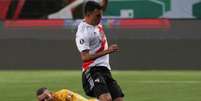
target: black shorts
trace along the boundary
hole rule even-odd
[[[87,95],[93,97],[97,97],[98,99],[100,95],[106,93],[110,93],[112,97],[112,99],[116,99],[118,97],[123,97],[124,95],[120,87],[117,83],[112,77],[111,72],[110,74],[110,70],[109,70],[105,67],[97,66],[93,66],[95,67],[91,67],[88,71],[84,72],[83,71],[82,78],[82,82],[84,90],[86,94]]]

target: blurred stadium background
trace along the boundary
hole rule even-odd
[[[102,21],[104,25],[110,43],[115,43],[119,44],[121,48],[121,52],[111,57],[111,63],[114,69],[201,69],[201,33],[200,25],[201,25],[199,18],[201,17],[201,1],[199,0],[175,0],[109,0],[109,4]],[[76,26],[82,17],[82,12],[83,0],[0,0],[0,5],[1,9],[0,16],[2,20],[0,23],[0,44],[1,52],[0,63],[1,69],[76,69],[80,69],[81,63],[78,52],[77,52],[74,41]]]
[[[109,43],[118,43],[121,49],[121,53],[111,55],[111,60],[112,69],[115,70],[114,75],[122,85],[126,95],[125,101],[201,101],[200,93],[201,87],[199,86],[201,82],[201,75],[200,75],[201,65],[201,0],[109,0],[109,4],[102,21],[109,41]],[[81,61],[74,42],[76,27],[81,20],[84,0],[0,0],[0,87],[0,100],[13,101],[35,101],[34,91],[39,87],[44,86],[50,87],[54,90],[65,88],[67,87],[84,95],[80,82],[81,70]],[[76,79],[72,81],[72,77]],[[49,71],[51,70],[58,70],[56,71]]]

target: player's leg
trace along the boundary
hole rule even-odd
[[[112,97],[113,101],[123,101],[123,99],[124,95],[120,87],[116,81],[116,80],[113,79],[111,73],[108,73],[107,78],[107,82],[110,93]]]
[[[94,86],[95,84],[94,90],[93,88],[94,93],[99,100],[100,101],[112,101],[112,97],[110,93],[106,82],[102,74],[103,73],[96,72],[96,73],[93,78],[94,80]]]
[[[112,101],[112,98],[109,92],[108,87],[105,80],[103,76],[104,72],[102,72],[102,70],[100,68],[96,67],[92,67],[92,69],[88,71],[83,73],[82,78],[83,76],[83,86],[85,93],[89,96],[93,97],[97,97],[99,101]]]
[[[110,93],[106,93],[102,94],[98,97],[99,101],[112,101],[112,97],[111,97]]]
[[[121,90],[121,89],[117,83],[116,84],[116,80],[115,83],[111,83],[110,88],[109,86],[110,91],[113,101],[123,101],[124,94],[123,93]]]
[[[94,83],[94,87],[93,91],[96,97],[101,101],[112,101],[112,97],[108,88],[108,87],[105,76],[107,72],[105,71],[109,70],[105,67],[95,66],[97,67],[95,67],[91,70],[92,76]]]
[[[83,72],[82,77],[82,84],[84,91],[86,95],[92,97],[97,97],[93,94],[93,90],[92,90],[94,86],[93,80],[91,76],[91,73],[89,72]]]

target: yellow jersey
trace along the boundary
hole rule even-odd
[[[71,91],[66,89],[61,89],[63,90],[60,90],[56,92],[54,92],[52,93],[53,97],[53,101],[98,101],[95,99],[87,99],[80,95]]]

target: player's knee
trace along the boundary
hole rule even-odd
[[[110,94],[108,92],[107,94],[103,94],[99,96],[99,101],[112,101],[112,98]]]
[[[107,97],[105,98],[100,98],[99,101],[112,101],[112,98]]]
[[[112,101],[112,97],[111,96],[107,96],[109,97],[106,97],[106,101]]]

